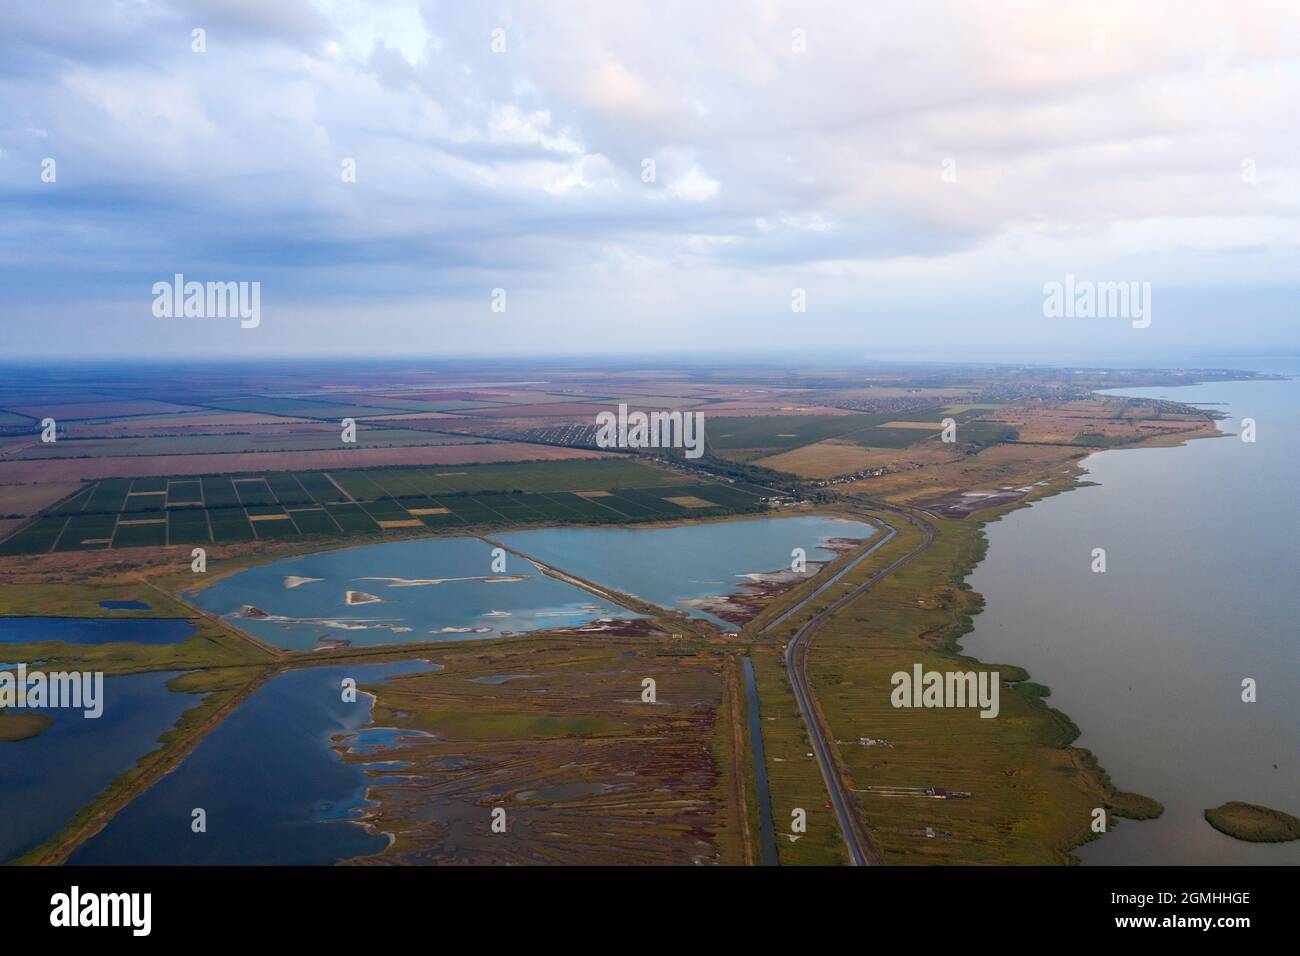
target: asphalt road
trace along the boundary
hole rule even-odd
[[[817,713],[814,696],[806,674],[806,651],[819,628],[840,609],[863,594],[883,578],[907,564],[931,544],[935,532],[929,524],[905,515],[907,519],[922,529],[926,537],[915,549],[874,574],[866,581],[819,613],[800,628],[786,645],[785,662],[799,709],[805,725],[853,865],[878,865],[880,861],[876,849],[858,821],[847,785],[839,773],[832,754],[832,739]],[[764,633],[805,606],[819,594],[835,584],[842,576],[894,537],[898,530],[888,525],[890,533],[804,599],[764,628]]]

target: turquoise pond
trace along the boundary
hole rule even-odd
[[[494,571],[492,545],[474,537],[441,537],[358,547],[281,560],[232,575],[189,596],[200,608],[220,615],[258,639],[283,648],[308,649],[344,640],[355,646],[499,636],[549,628],[580,626],[601,619],[637,616],[581,587],[544,575],[533,562],[509,553]],[[877,533],[873,526],[854,520],[817,516],[775,518],[641,529],[595,528],[538,530],[499,535],[500,542],[548,565],[668,608],[675,608],[726,627],[725,622],[685,602],[734,593],[758,574],[790,568],[794,548],[806,551],[810,571],[836,553],[822,546],[836,539],[866,539]]]
[[[877,533],[872,525],[848,519],[818,516],[787,517],[686,525],[649,529],[599,528],[564,528],[522,531],[497,536],[508,546],[599,585],[607,586],[664,607],[681,609],[724,626],[726,622],[689,603],[713,596],[732,594],[759,575],[790,568],[794,549],[805,551],[811,573],[816,570],[812,563],[833,559],[835,552],[822,546],[836,539],[866,540]]]

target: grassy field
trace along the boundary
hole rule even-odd
[[[800,716],[778,647],[766,645],[752,647],[751,652],[761,707],[761,721],[778,854],[781,865],[842,865],[848,863],[848,856],[834,813],[825,806],[829,798]],[[792,814],[797,809],[805,810],[807,823],[804,835],[792,833]]]
[[[1158,805],[1139,797],[1115,792],[1088,752],[1069,746],[1078,732],[1070,721],[1044,703],[1047,691],[1014,665],[982,664],[962,655],[956,642],[982,601],[960,582],[982,553],[984,539],[978,522],[939,521],[934,543],[910,564],[892,573],[821,628],[809,653],[808,671],[863,819],[885,863],[973,863],[1048,864],[1069,862],[1069,849],[1089,839],[1092,808],[1105,806],[1113,816],[1144,817],[1158,812]],[[905,709],[891,705],[891,674],[911,671],[914,664],[938,671],[995,670],[1001,674],[1000,716],[983,720],[975,709]],[[919,544],[921,531],[894,518],[899,534],[814,603],[820,608]],[[811,779],[795,784],[772,761],[774,801],[807,800]],[[787,638],[814,608],[774,630]],[[796,714],[789,716],[786,734],[802,729]],[[951,794],[945,800],[925,793],[933,787]],[[812,760],[804,777],[819,779]]]
[[[936,442],[943,428],[942,419],[950,416],[957,424],[957,442],[984,446],[1017,437],[1011,425],[978,421],[997,405],[936,406],[872,414],[755,416],[750,418],[719,418],[710,420],[709,445],[716,453],[736,461],[753,461],[763,466],[813,478],[826,478],[877,466],[874,452],[907,449]]]
[[[39,616],[138,618],[188,618],[193,612],[184,604],[150,586],[138,577],[118,576],[108,579],[87,576],[82,580],[74,582],[45,581],[0,587],[0,616]],[[104,601],[135,601],[149,604],[149,609],[107,611],[99,605]]]
[[[847,415],[783,415],[706,418],[707,438],[710,449],[717,451],[744,449],[787,449],[834,437],[841,436],[865,427],[890,420],[888,415],[851,414]]]
[[[497,642],[487,654],[482,646],[451,647],[430,657],[445,670],[404,676],[367,688],[377,694],[374,722],[433,734],[403,746],[401,783],[371,787],[370,798],[378,802],[372,821],[397,837],[380,859],[412,863],[487,863],[686,864],[743,862],[748,829],[736,801],[733,743],[725,684],[728,655],[709,646],[679,641],[669,646],[641,641],[588,641],[548,637]],[[491,809],[505,808],[511,840],[496,839],[486,825]],[[656,703],[642,701],[643,680],[656,681]],[[438,813],[425,811],[436,800]]]
[[[43,668],[56,670],[63,667],[104,672],[107,676],[165,670],[207,669],[269,663],[273,656],[240,637],[208,622],[195,619],[196,634],[176,644],[146,645],[137,643],[71,644],[55,641],[41,641],[22,644],[5,644],[3,651],[7,662],[41,661]]]
[[[267,664],[275,657],[220,622],[200,614],[158,589],[130,577],[114,576],[106,579],[94,578],[81,582],[50,582],[0,587],[0,615],[124,619],[188,619],[195,633],[175,644],[142,644],[130,642],[99,644],[70,644],[58,641],[39,641],[20,644],[5,644],[0,652],[6,662],[41,661],[51,668],[64,666],[101,671],[109,675],[164,670],[206,669]],[[150,604],[147,610],[108,610],[100,607],[100,601],[134,600]]]
[[[855,472],[873,466],[873,457],[870,449],[839,439],[832,439],[803,446],[799,448],[753,461],[756,465],[807,478],[824,479]]]

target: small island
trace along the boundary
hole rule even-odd
[[[1230,801],[1218,807],[1204,811],[1205,819],[1217,830],[1242,841],[1277,843],[1300,839],[1300,818],[1262,806],[1236,801]]]
[[[27,711],[14,713],[6,710],[0,710],[0,742],[15,742],[37,736],[53,723],[52,719],[46,714]]]

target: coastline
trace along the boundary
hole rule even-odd
[[[1081,450],[1079,457],[1070,461],[1070,476],[1054,478],[1051,484],[1040,488],[1033,495],[986,512],[987,517],[973,516],[961,522],[975,526],[976,551],[970,563],[954,570],[964,590],[969,591],[975,602],[970,612],[970,617],[984,609],[983,597],[969,588],[967,580],[986,555],[988,544],[984,527],[1005,515],[1060,493],[1097,484],[1084,479],[1088,472],[1084,462],[1099,451],[1155,447],[1178,447],[1194,437],[1223,437],[1224,432],[1183,437],[1177,441],[1155,440],[1114,448]],[[1122,793],[1114,788],[1096,756],[1088,749],[1071,747],[1070,743],[1079,736],[1079,729],[1067,715],[1045,703],[1046,694],[1038,691],[1041,686],[1030,682],[1028,672],[1024,673],[1009,689],[1044,709],[1069,737],[1062,745],[1069,750],[1087,774],[1098,781],[1117,802],[1147,800],[1139,795]],[[823,505],[764,514],[637,524],[633,529],[739,520],[797,516],[803,514],[826,514],[850,520],[861,520],[860,516],[850,516],[847,509]],[[955,629],[945,641],[954,656],[964,656],[960,644],[961,638],[972,629],[968,617],[966,626]],[[412,650],[429,651],[427,645],[416,648],[399,645],[386,645],[376,649],[377,653],[399,657],[412,656]],[[445,532],[384,540],[406,540],[447,536]],[[1095,833],[1070,845],[1066,852],[1097,838]],[[262,555],[264,561],[274,561],[286,555]],[[338,547],[360,547],[366,544],[348,542]],[[1141,813],[1141,805],[1133,806],[1134,813]],[[329,547],[317,551],[333,551],[339,548]],[[215,578],[204,584],[215,583]]]
[[[986,558],[990,547],[986,527],[1013,513],[1030,508],[1036,503],[1069,492],[1100,486],[1099,482],[1089,479],[1088,461],[1096,455],[1129,450],[1184,447],[1192,440],[1226,438],[1230,434],[1217,426],[1223,415],[1215,414],[1210,418],[1215,425],[1215,432],[1189,435],[1162,435],[1129,445],[1090,449],[1071,460],[1067,475],[1052,478],[1050,483],[1026,497],[990,510],[986,517],[978,517],[975,532],[976,548],[972,559],[956,571],[957,585],[973,599],[971,608],[960,624],[943,638],[942,647],[955,657],[987,664],[975,649],[969,654],[962,646],[963,639],[974,631],[975,618],[987,608],[984,594],[973,589],[969,580]],[[1019,696],[1054,722],[1058,729],[1057,745],[1067,752],[1080,770],[1095,782],[1110,803],[1107,808],[1113,817],[1134,820],[1151,820],[1163,815],[1164,806],[1152,797],[1138,792],[1120,790],[1114,783],[1099,756],[1092,749],[1073,745],[1083,735],[1083,730],[1069,714],[1049,703],[1051,687],[1032,680],[1032,674],[1020,664],[996,664],[1014,674],[1010,677],[1004,676],[1008,691]],[[1079,832],[1079,838],[1063,847],[1067,865],[1082,865],[1083,861],[1072,851],[1100,839],[1114,828],[1109,822],[1101,834],[1086,827]]]

